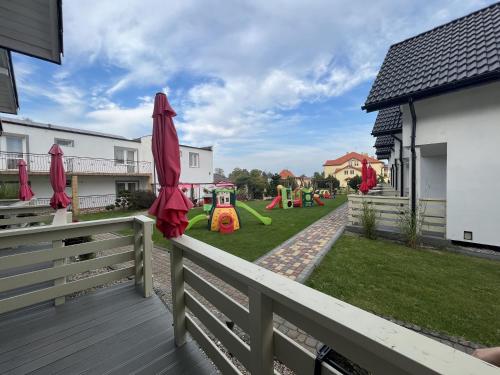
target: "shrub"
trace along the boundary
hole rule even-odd
[[[366,201],[363,201],[362,205],[362,209],[361,222],[364,232],[365,237],[372,239],[376,238],[375,228],[376,230],[376,214],[374,209],[372,205]]]
[[[357,175],[349,179],[348,184],[348,186],[357,192],[362,181],[362,180],[361,176]]]
[[[408,208],[400,214],[400,228],[405,242],[407,246],[412,248],[416,248],[420,245],[422,233],[422,223],[425,211],[425,207],[418,205],[415,213],[414,214],[410,208]]]
[[[110,211],[115,209],[115,205],[113,204],[112,204],[105,206],[105,208],[106,210]]]
[[[128,200],[128,209],[133,210],[149,209],[153,203],[156,198],[155,194],[150,191],[135,191],[130,193]]]
[[[18,198],[18,186],[17,184],[9,183],[0,183],[0,199],[14,199]]]
[[[116,198],[114,206],[124,209],[135,210],[148,209],[153,203],[156,198],[155,194],[150,191],[135,191],[133,192],[125,191],[120,193],[120,196]]]

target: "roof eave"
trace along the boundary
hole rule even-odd
[[[411,99],[414,101],[445,94],[471,87],[478,86],[500,80],[500,69],[457,82],[447,84],[433,88],[405,95],[382,101],[364,105],[362,107],[367,113],[388,108],[391,107],[408,103]]]

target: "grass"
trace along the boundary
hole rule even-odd
[[[186,234],[207,243],[224,250],[249,261],[253,261],[277,246],[334,209],[346,201],[346,195],[339,195],[333,200],[324,200],[325,206],[314,206],[310,208],[296,208],[285,210],[276,208],[270,211],[264,208],[270,201],[251,201],[245,203],[265,216],[271,217],[273,221],[270,226],[265,226],[245,210],[239,210],[241,221],[241,229],[231,234],[223,235],[217,232],[208,231],[206,221],[199,222],[189,230]],[[135,213],[128,211],[107,211],[93,214],[85,214],[78,216],[81,221],[132,215]],[[170,244],[155,227],[153,235],[153,240],[157,245],[169,248]],[[201,208],[194,208],[187,215],[191,218],[203,212]]]
[[[422,249],[411,249],[400,244],[382,240],[371,240],[356,236],[344,235],[337,242],[308,280],[307,285],[320,291],[376,314],[391,317],[430,329],[465,338],[471,341],[491,346],[500,345],[500,305],[499,301],[500,281],[500,266],[499,262],[465,256],[442,251]]]

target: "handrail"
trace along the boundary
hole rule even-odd
[[[9,276],[0,278],[0,291],[10,291],[11,295],[0,299],[0,314],[53,299],[56,305],[63,303],[66,295],[100,285],[135,275],[135,283],[142,285],[143,296],[147,297],[152,294],[152,230],[153,220],[145,216],[118,218],[75,223],[65,223],[69,216],[65,209],[56,211],[53,225],[0,231],[0,256],[3,248],[11,251],[1,257],[0,270],[8,270]],[[103,239],[92,238],[90,242],[73,243],[67,240],[82,237],[88,237],[94,234],[107,233],[131,228],[134,234]],[[132,261],[132,265],[128,265],[87,277],[68,281],[67,277],[84,272],[105,267]],[[118,253],[106,254],[87,260],[76,262],[69,262],[70,258],[84,254],[95,253],[118,248],[122,249]],[[15,252],[15,248],[29,244],[41,245],[39,250]],[[28,291],[18,289],[27,286],[35,290]],[[49,263],[45,268],[30,266]],[[36,286],[41,283],[50,283],[49,286]],[[123,246],[130,246],[131,250],[123,250]]]
[[[226,333],[215,337],[254,374],[273,374],[273,356],[280,354],[279,360],[292,368],[301,364],[292,356],[300,354],[286,336],[277,334],[273,329],[273,314],[279,315],[337,351],[354,362],[376,374],[454,374],[459,375],[486,374],[498,374],[496,367],[370,313],[272,272],[186,235],[172,240],[173,246],[171,253],[172,281],[172,296],[176,345],[182,345],[185,341],[186,330],[192,334],[224,373],[239,373],[208,340],[192,316],[186,312],[186,306],[195,311],[201,311],[193,301],[193,294],[184,289],[193,271],[183,266],[183,259],[187,258],[249,296],[249,310],[243,308],[227,296],[218,300],[218,304],[236,303],[239,319],[248,319],[248,333],[250,337],[250,347],[247,353],[243,342],[236,348],[227,345],[235,340]],[[214,334],[212,327],[221,332],[222,327],[214,322],[215,316],[207,312],[196,316]],[[199,293],[218,308],[216,301],[200,289]],[[283,345],[288,345],[289,350],[283,350]],[[228,314],[230,310],[226,308],[224,312]]]
[[[69,173],[75,172],[84,173],[133,173],[152,173],[152,163],[149,161],[141,161],[137,160],[131,161],[81,156],[64,155],[63,160],[65,171]],[[28,171],[33,172],[49,172],[51,159],[50,154],[22,153],[0,151],[0,170],[7,171],[17,171],[17,161],[22,159],[26,160]]]

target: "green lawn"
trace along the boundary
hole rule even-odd
[[[270,211],[264,208],[270,201],[251,201],[245,203],[265,216],[271,217],[273,221],[271,226],[264,226],[253,216],[244,210],[240,209],[241,229],[231,234],[223,235],[217,232],[208,231],[206,221],[200,222],[190,229],[186,234],[250,261],[254,261],[261,256],[331,211],[346,201],[346,195],[339,195],[333,200],[324,200],[325,205],[321,207],[315,206],[308,208],[295,208],[287,210],[276,208]],[[92,214],[80,215],[79,220],[93,220],[113,217],[133,215],[135,213],[128,211],[111,211]],[[169,248],[170,244],[156,228],[153,235],[154,242],[160,246]],[[194,208],[187,215],[191,218],[203,212],[201,208]]]
[[[443,251],[425,250],[412,250],[400,244],[381,240],[369,240],[359,236],[344,235],[337,242],[308,280],[306,285],[376,314],[387,316],[452,335],[464,337],[468,340],[492,346],[500,345],[500,262],[464,256]]]

